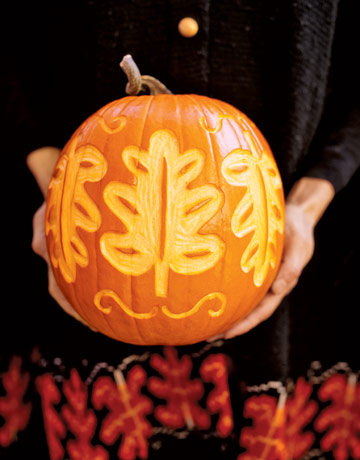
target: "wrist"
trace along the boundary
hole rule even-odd
[[[332,200],[335,194],[334,186],[328,180],[310,177],[303,177],[294,184],[288,195],[286,202],[289,205],[297,205],[303,212],[309,221],[314,227],[318,222]]]

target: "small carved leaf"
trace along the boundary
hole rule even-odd
[[[226,181],[231,185],[246,188],[245,193],[235,210],[232,217],[232,231],[239,239],[251,234],[252,236],[241,258],[241,268],[247,273],[254,268],[254,283],[257,287],[262,285],[270,267],[274,269],[275,265],[276,232],[283,233],[284,218],[279,193],[281,189],[281,180],[270,157],[264,151],[261,155],[254,155],[251,151],[236,149],[229,154],[222,162],[222,173]]]
[[[98,149],[89,145],[77,148],[77,137],[70,144],[68,151],[60,158],[49,186],[49,195],[45,220],[45,229],[47,236],[51,231],[53,239],[49,252],[51,260],[54,266],[59,268],[65,280],[70,283],[76,280],[76,264],[82,267],[88,266],[89,259],[87,249],[77,231],[77,227],[89,232],[95,232],[101,225],[101,215],[96,205],[89,196],[84,187],[85,182],[96,182],[101,180],[105,175],[107,168],[106,160]]]

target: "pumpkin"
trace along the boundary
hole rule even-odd
[[[159,91],[167,94],[128,96],[110,103],[89,117],[75,132],[61,153],[49,185],[45,222],[45,230],[50,261],[57,284],[71,305],[90,326],[116,340],[139,345],[184,345],[201,341],[224,331],[247,315],[265,295],[275,277],[281,257],[284,233],[284,201],[282,184],[278,169],[268,144],[253,122],[242,112],[225,102],[200,95],[172,95],[164,87]]]

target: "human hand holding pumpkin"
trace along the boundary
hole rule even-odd
[[[48,266],[48,287],[49,293],[65,312],[93,330],[80,316],[73,308],[66,299],[59,288],[55,280],[50,263],[46,244],[44,220],[45,218],[46,202],[44,202],[35,213],[33,219],[33,230],[32,247],[33,251],[44,259]],[[60,153],[60,149],[53,147],[43,147],[31,152],[27,157],[27,165],[34,177],[45,199],[46,197],[48,184],[50,180],[56,162]]]
[[[312,257],[314,250],[314,228],[334,196],[334,188],[330,182],[323,179],[304,177],[295,184],[287,197],[285,211],[285,235],[283,256],[278,273],[271,287],[266,295],[249,315],[223,333],[212,337],[207,341],[213,341],[220,338],[229,339],[243,334],[249,331],[272,315],[285,297],[296,285],[303,270]]]
[[[327,180],[304,177],[294,185],[286,200],[285,235],[283,258],[277,276],[267,294],[252,312],[244,319],[240,321],[223,333],[209,339],[211,341],[221,338],[229,339],[247,332],[272,315],[283,299],[295,286],[304,268],[311,259],[314,249],[314,228],[335,194],[333,187]],[[48,264],[48,271],[49,293],[54,298],[64,311],[84,324],[89,326],[71,306],[62,293],[55,280],[49,261],[46,244],[44,228],[45,201],[36,212],[33,219],[33,234],[32,247],[35,253],[41,256]],[[46,197],[48,184],[60,151],[52,147],[45,147],[32,152],[27,159],[27,165],[34,176],[45,198]]]
[[[314,249],[314,229],[321,216],[334,196],[334,190],[331,184],[326,180],[306,177],[296,183],[288,195],[286,202],[285,237],[283,257],[277,276],[267,294],[252,312],[244,319],[240,321],[223,333],[209,339],[211,341],[221,338],[229,339],[247,332],[272,315],[283,299],[295,286],[304,268],[311,259]],[[49,261],[46,244],[44,228],[45,201],[36,212],[33,219],[33,234],[32,247],[35,253],[41,256],[48,264],[48,271],[49,293],[54,298],[64,311],[84,324],[89,326],[72,307],[63,295],[56,282]],[[59,153],[59,148],[45,147],[29,154],[27,161],[28,167],[33,174],[45,198],[48,184]]]

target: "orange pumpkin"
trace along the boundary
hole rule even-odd
[[[89,325],[112,338],[133,344],[148,345],[160,344],[179,345],[195,343],[222,332],[248,314],[262,298],[271,285],[279,265],[283,246],[284,224],[284,199],[280,175],[268,144],[254,124],[241,112],[229,104],[203,96],[161,94],[157,95],[130,96],[110,103],[88,118],[75,132],[61,153],[49,186],[45,224],[45,229],[50,260],[57,283],[70,303]]]

